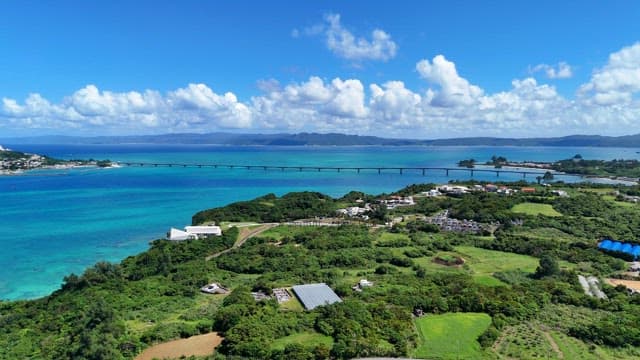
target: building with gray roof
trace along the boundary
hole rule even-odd
[[[309,284],[293,286],[292,289],[305,308],[306,310],[311,310],[319,306],[332,304],[337,302],[341,302],[341,300],[331,288],[324,283],[319,283],[315,284]]]

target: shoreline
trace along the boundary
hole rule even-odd
[[[0,170],[0,176],[14,176],[27,175],[35,171],[44,170],[60,170],[83,169],[102,168],[106,169],[111,168],[121,168],[122,166],[116,163],[112,163],[112,165],[103,167],[98,166],[98,165],[94,163],[92,164],[69,164],[47,165],[35,168],[24,169],[8,170]]]
[[[484,170],[492,170],[499,171],[503,169],[506,170],[520,171],[531,170],[536,170],[542,175],[547,172],[549,172],[554,175],[563,176],[570,176],[583,179],[587,179],[607,181],[611,181],[611,184],[618,184],[631,186],[640,184],[640,179],[622,176],[608,175],[600,175],[580,174],[570,173],[559,171],[549,168],[534,166],[528,166],[524,164],[518,166],[510,165],[506,165],[499,168],[495,168],[494,165],[480,164],[473,167]]]

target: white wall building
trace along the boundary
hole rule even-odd
[[[221,228],[218,226],[208,225],[210,226],[186,226],[185,229],[186,232],[197,235],[198,236],[221,236],[222,234]]]
[[[221,228],[218,226],[208,225],[210,226],[186,226],[184,231],[175,228],[171,228],[167,235],[169,240],[178,241],[189,240],[196,239],[209,236],[221,236],[222,234]]]

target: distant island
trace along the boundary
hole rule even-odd
[[[20,173],[26,170],[53,168],[61,169],[62,168],[70,168],[82,166],[86,166],[109,167],[114,166],[110,160],[66,160],[56,159],[48,156],[14,151],[0,146],[0,175],[7,175]]]
[[[588,176],[614,178],[627,181],[638,181],[640,177],[640,161],[635,159],[591,160],[583,159],[580,154],[576,154],[573,158],[551,162],[511,161],[502,156],[493,156],[490,160],[483,164],[483,166],[492,166],[497,169],[505,167],[538,169],[547,171],[545,180],[553,179],[552,172]],[[474,159],[465,159],[458,162],[458,167],[473,168],[480,164]]]
[[[71,136],[45,136],[0,138],[0,143],[11,144],[155,144],[197,144],[251,146],[267,145],[272,146],[538,146],[561,147],[621,147],[640,148],[640,134],[615,137],[594,135],[577,135],[549,138],[507,138],[479,137],[440,139],[410,139],[388,138],[332,133],[304,133],[290,134],[286,133],[268,134],[250,134],[216,132],[212,133],[184,133],[153,135],[81,137]]]

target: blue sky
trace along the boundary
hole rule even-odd
[[[87,135],[225,131],[248,132],[271,132],[330,131],[400,137],[432,138],[462,136],[551,136],[579,133],[620,135],[640,132],[640,44],[640,1],[396,1],[392,2],[298,1],[177,1],[65,1],[55,2],[10,1],[3,3],[0,36],[0,135],[63,134]]]

